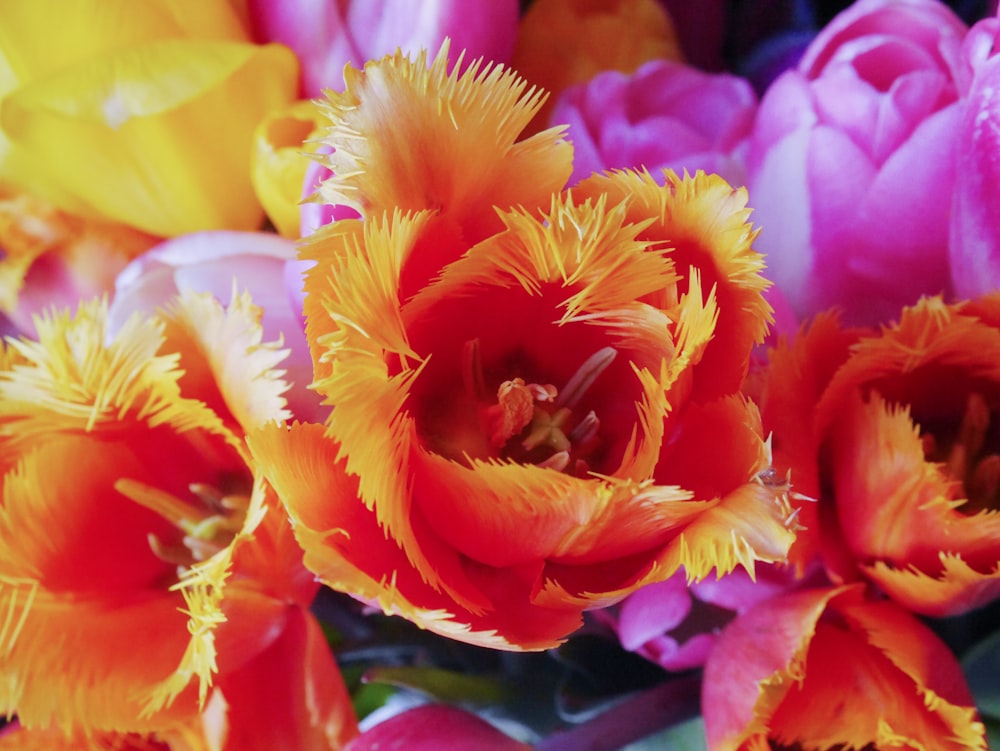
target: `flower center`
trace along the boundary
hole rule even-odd
[[[151,550],[162,561],[177,566],[179,577],[196,563],[206,560],[228,546],[242,527],[250,499],[246,494],[226,493],[214,486],[201,483],[193,483],[189,486],[190,498],[184,499],[158,488],[124,477],[115,483],[116,490],[140,505],[157,513],[180,531],[179,541],[173,542],[165,541],[150,532],[148,539]]]
[[[491,446],[500,451],[501,457],[520,463],[530,463],[580,476],[589,472],[588,460],[599,444],[600,421],[594,410],[580,410],[580,402],[595,381],[615,359],[617,352],[613,347],[604,347],[593,354],[582,364],[561,389],[551,384],[529,383],[519,377],[503,381],[493,397],[485,382],[478,338],[465,343],[463,350],[463,384],[476,403],[479,423]]]
[[[925,432],[921,436],[927,461],[941,462],[948,476],[962,484],[963,491],[968,502],[959,509],[968,514],[1000,507],[1000,423],[992,413],[986,400],[981,394],[973,392],[969,394],[961,421],[952,436],[943,431],[938,433]]]

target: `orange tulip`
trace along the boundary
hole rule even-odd
[[[190,722],[214,679],[213,700],[229,707],[223,714],[225,732],[235,734],[236,718],[250,714],[240,699],[252,664],[264,660],[260,678],[284,687],[297,700],[309,693],[314,711],[306,736],[328,720],[352,735],[354,721],[336,671],[316,679],[309,664],[279,673],[266,658],[272,650],[327,668],[316,649],[323,640],[304,613],[317,587],[301,564],[301,553],[261,479],[255,475],[242,437],[246,429],[287,416],[282,395],[286,387],[275,368],[285,354],[273,344],[262,343],[258,311],[244,294],[224,309],[211,295],[187,294],[177,299],[161,317],[132,317],[113,337],[107,329],[105,303],[84,303],[74,318],[65,312],[37,319],[38,341],[9,340],[0,363],[0,464],[4,502],[0,510],[0,608],[6,614],[0,629],[0,707],[27,728],[148,733]],[[342,731],[319,727],[321,735],[335,737]]]
[[[1000,400],[1000,295],[948,306],[938,298],[928,298],[903,311],[901,321],[878,332],[841,331],[832,318],[818,322],[789,348],[778,352],[771,365],[769,396],[764,405],[765,425],[774,430],[775,461],[789,468],[796,487],[818,496],[816,529],[830,573],[841,580],[868,578],[904,607],[926,615],[941,616],[966,612],[1000,596],[1000,449],[996,430]]]
[[[978,720],[971,695],[953,654],[923,623],[891,602],[867,600],[858,586],[805,590],[764,601],[736,619],[722,632],[706,664],[702,700],[708,751],[751,751],[778,748],[824,751],[835,748],[869,749],[934,749],[938,751],[964,751],[987,748],[984,727]]]
[[[452,638],[511,650],[552,647],[579,625],[583,610],[611,603],[646,583],[666,578],[683,565],[694,578],[784,557],[795,533],[784,485],[766,481],[769,457],[755,407],[736,393],[754,341],[762,337],[770,310],[762,298],[761,259],[752,249],[744,194],[714,177],[668,178],[661,188],[648,176],[622,173],[588,187],[596,197],[555,196],[547,212],[520,209],[493,213],[502,229],[474,244],[440,229],[462,194],[435,211],[336,222],[320,232],[304,254],[316,263],[306,280],[308,334],[319,369],[315,387],[334,408],[325,425],[270,426],[248,437],[255,459],[288,509],[307,564],[323,581]],[[405,170],[394,185],[380,164],[373,171],[386,176],[385,194],[412,185],[418,200],[430,194]],[[449,185],[445,165],[438,165],[433,179]],[[383,72],[370,66],[365,75],[378,81]],[[413,144],[405,132],[392,138]]]

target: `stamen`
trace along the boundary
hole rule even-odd
[[[609,346],[599,350],[586,360],[568,381],[555,400],[555,406],[571,408],[575,406],[602,372],[612,363],[617,355],[617,350]]]
[[[174,496],[162,490],[128,478],[121,478],[115,484],[115,489],[120,493],[136,503],[158,514],[173,525],[187,531],[187,528],[211,516],[207,511]]]
[[[984,507],[991,507],[1000,497],[1000,455],[990,454],[982,459],[975,468],[969,481],[967,492],[969,499],[979,501]]]
[[[595,413],[592,409],[578,424],[570,433],[568,437],[572,444],[584,444],[595,438],[601,424]]]
[[[570,452],[564,450],[553,454],[545,460],[538,463],[538,467],[549,468],[558,471],[563,471],[569,465],[570,457]]]

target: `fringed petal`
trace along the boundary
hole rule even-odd
[[[547,204],[551,194],[561,189],[571,173],[572,147],[561,139],[561,129],[549,130],[521,143],[514,142],[538,108],[544,96],[502,66],[484,65],[482,60],[448,71],[448,43],[430,61],[424,51],[412,61],[400,52],[367,64],[362,72],[349,66],[345,71],[345,93],[328,92],[328,101],[320,105],[331,123],[322,140],[334,150],[324,161],[334,174],[319,190],[327,203],[349,205],[372,217],[398,208],[404,211],[436,210],[450,217],[473,243],[498,229],[493,206],[505,209],[520,205],[529,209]]]

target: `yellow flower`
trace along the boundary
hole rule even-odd
[[[263,216],[250,181],[250,159],[253,130],[264,115],[294,99],[298,64],[290,51],[278,45],[252,45],[245,27],[230,4],[216,1],[180,6],[169,0],[135,3],[128,0],[106,0],[66,3],[55,0],[23,0],[3,4],[0,10],[0,178],[37,194],[74,213],[102,217],[162,236],[213,228],[255,229]]]

